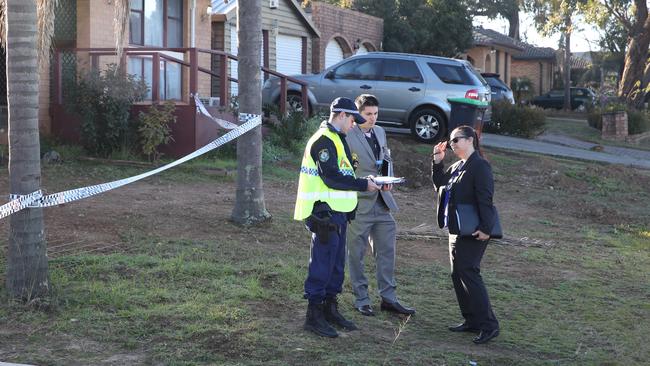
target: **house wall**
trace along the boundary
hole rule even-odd
[[[311,5],[312,20],[321,33],[320,38],[313,39],[312,68],[312,72],[320,72],[324,67],[326,46],[332,39],[336,39],[342,47],[344,51],[344,57],[350,57],[355,50],[354,46],[358,40],[368,48],[372,48],[375,50],[381,50],[383,37],[383,19],[355,11],[320,2],[313,1]]]
[[[470,49],[466,52],[466,56],[471,57],[474,67],[481,72],[498,73],[502,81],[508,85],[510,85],[513,71],[513,61],[511,53],[505,49],[496,47],[477,46]]]
[[[552,88],[553,72],[554,64],[548,61],[536,59],[537,60],[518,60],[514,59],[512,62],[512,77],[522,78],[523,77],[527,78],[531,81],[533,86],[532,91],[533,95],[538,95],[546,93]]]

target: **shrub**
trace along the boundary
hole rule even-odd
[[[587,116],[588,125],[598,130],[602,130],[602,114],[600,109],[599,108],[595,108],[589,112]]]
[[[269,118],[270,133],[267,137],[267,141],[272,144],[283,148],[294,153],[299,153],[303,151],[306,140],[316,131],[323,116],[316,115],[307,120],[301,111],[290,111],[287,116],[280,120],[276,118]]]
[[[533,86],[532,82],[529,78],[523,77],[518,77],[511,79],[511,88],[514,94],[517,103],[522,103],[526,102],[532,98],[533,92]]]
[[[492,123],[484,127],[485,132],[491,132],[500,134],[531,138],[535,136],[543,130],[545,123],[545,117],[543,112],[537,108],[521,105],[513,105],[505,101],[494,103],[492,110]]]
[[[628,118],[628,132],[630,135],[643,133],[644,132],[650,131],[650,115],[648,112],[640,110],[635,110],[630,108],[627,112]]]
[[[106,69],[102,71],[92,70],[80,75],[77,82],[70,91],[70,96],[66,100],[66,109],[70,112],[79,114],[82,120],[81,131],[82,144],[87,151],[95,155],[108,156],[118,149],[127,150],[131,147],[133,129],[129,129],[129,112],[133,103],[142,100],[146,94],[147,88],[145,82],[132,75],[126,74],[115,64],[109,64]]]
[[[150,161],[157,161],[162,154],[158,151],[158,147],[163,144],[167,144],[172,141],[170,123],[176,123],[176,116],[173,114],[175,110],[175,103],[168,101],[161,105],[152,105],[149,109],[147,113],[139,112],[139,118],[138,133],[143,153],[149,157]]]

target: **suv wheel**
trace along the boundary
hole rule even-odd
[[[287,108],[288,110],[300,112],[303,111],[303,106],[302,99],[301,95],[297,94],[288,94],[287,97]]]
[[[441,139],[444,134],[445,127],[444,122],[445,120],[441,113],[434,109],[425,108],[417,111],[412,114],[410,120],[411,134],[418,140],[424,142],[433,143]]]

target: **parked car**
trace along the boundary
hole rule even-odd
[[[491,102],[494,103],[502,101],[507,101],[513,104],[515,103],[513,91],[500,79],[500,75],[495,73],[481,73],[481,75],[488,83],[490,87],[491,91]]]
[[[572,110],[584,110],[589,107],[594,105],[596,101],[596,95],[591,89],[587,88],[571,87],[570,90],[570,101]],[[536,97],[532,99],[531,104],[544,108],[551,108],[562,109],[564,106],[564,90],[552,90],[547,93]]]
[[[334,98],[341,96],[353,99],[361,93],[371,93],[377,96],[380,102],[379,124],[397,127],[402,126],[410,128],[412,133],[418,140],[426,142],[435,142],[447,134],[447,121],[449,121],[450,107],[447,98],[469,98],[489,102],[491,97],[488,84],[467,61],[440,57],[399,53],[371,52],[345,59],[317,74],[291,76],[309,83],[308,96],[310,111],[316,109],[327,109]],[[279,78],[271,78],[265,82],[262,93],[264,104],[278,104],[280,95]],[[291,107],[298,109],[302,108],[301,90],[298,84],[288,83],[288,102]],[[485,119],[489,120],[491,110],[487,110]]]

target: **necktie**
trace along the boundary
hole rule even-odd
[[[444,208],[444,227],[448,227],[448,207],[451,193],[451,189],[464,165],[464,162],[461,162],[452,174],[445,189]]]

